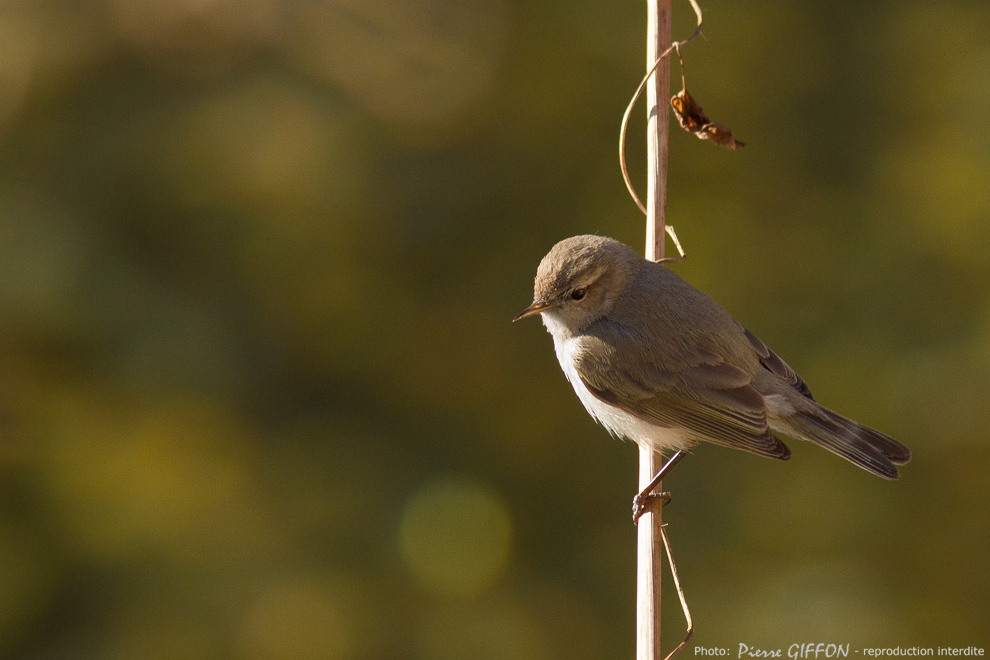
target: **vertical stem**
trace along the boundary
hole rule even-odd
[[[668,140],[669,63],[662,63],[647,85],[648,138],[648,176],[646,258],[655,261],[663,258],[665,237],[665,210]],[[638,520],[637,605],[637,660],[657,660],[662,657],[660,644],[661,624],[660,584],[662,561],[661,526],[661,507],[653,507]],[[671,46],[671,0],[648,0],[647,71],[652,68],[660,55]],[[645,488],[662,465],[661,454],[640,446],[639,488]]]
[[[657,660],[661,659],[661,571],[663,563],[661,536],[662,521],[660,513],[662,507],[656,506],[647,510],[638,522],[637,609],[637,660]],[[661,454],[649,448],[640,447],[640,459],[639,482],[641,487],[646,487],[662,465]]]
[[[647,110],[648,114],[647,137],[648,161],[646,258],[657,262],[664,257],[665,230],[665,207],[668,155],[668,143],[670,82],[668,62],[660,65],[647,85]],[[671,45],[671,0],[648,0],[647,71],[653,68],[657,60]]]

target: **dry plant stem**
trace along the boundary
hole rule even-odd
[[[668,99],[670,95],[669,66],[660,67],[671,51],[671,0],[648,0],[647,73],[624,115],[620,136],[620,158],[623,175],[630,193],[647,216],[646,258],[655,261],[664,261],[665,210],[669,113]],[[637,613],[637,660],[659,660],[661,656],[661,581],[662,551],[658,540],[662,537],[676,579],[663,526],[660,506],[655,505],[646,510],[638,522]],[[647,88],[648,122],[647,140],[648,154],[648,202],[645,209],[633,190],[625,164],[624,149],[626,127],[632,107],[645,86]],[[648,447],[640,447],[639,483],[641,489],[659,487],[655,476],[661,468],[662,455]],[[696,0],[690,0],[698,19],[698,26],[689,41],[701,33],[702,15]],[[690,625],[690,619],[679,583],[675,581],[681,601]],[[685,646],[686,640],[668,656],[668,660]],[[682,257],[683,253],[675,234],[671,233]]]
[[[683,249],[672,225],[665,225],[666,232],[670,237],[679,254],[679,257],[665,257],[657,261],[662,263],[673,262],[678,262],[682,261],[686,258],[686,254]]]
[[[637,639],[636,660],[659,660],[661,656],[661,603],[660,598],[661,570],[663,561],[661,540],[662,534],[661,506],[652,506],[647,509],[638,522],[637,607]],[[658,451],[653,453],[652,449],[640,447],[640,485],[646,485],[651,481],[662,459]]]
[[[639,208],[645,214],[649,213],[636,193],[628,172],[625,160],[625,144],[628,122],[636,102],[651,79],[654,72],[657,68],[670,54],[674,49],[678,49],[679,55],[679,47],[689,43],[701,34],[702,26],[702,13],[695,0],[689,0],[696,14],[698,22],[694,33],[685,40],[674,43],[661,52],[657,58],[648,66],[648,70],[629,103],[623,116],[620,131],[619,147],[620,159],[620,167],[627,189]],[[650,102],[647,107],[652,108],[654,103]],[[666,94],[669,95],[669,82]],[[671,236],[676,242],[676,238]]]
[[[667,103],[670,93],[669,63],[664,54],[670,52],[671,0],[647,0],[651,9],[648,16],[647,69],[655,71],[646,87],[647,101],[647,145],[648,167],[648,191],[646,203],[646,258],[653,261],[664,259],[664,245],[665,209],[668,151],[669,107]],[[666,62],[663,67],[658,66],[662,62]]]
[[[648,0],[647,52],[647,71],[657,71],[655,76],[646,75],[651,82],[648,91],[648,124],[647,139],[648,161],[648,193],[646,258],[654,261],[663,258],[665,217],[664,207],[666,187],[668,122],[669,68],[656,66],[663,60],[663,53],[670,48],[671,0]],[[637,660],[659,660],[661,656],[661,585],[662,551],[660,541],[662,531],[661,506],[652,506],[638,519],[637,602]],[[662,455],[648,447],[640,447],[639,481],[641,490],[651,483],[662,462]]]
[[[661,529],[661,533],[671,571],[672,576],[685,617],[687,630],[686,635],[682,642],[676,647],[666,656],[665,660],[670,660],[684,648],[693,635],[693,621],[686,600],[683,590],[680,583],[676,567],[672,554],[668,536],[664,525]]]

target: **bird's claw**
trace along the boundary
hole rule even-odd
[[[639,519],[646,511],[649,505],[659,501],[661,508],[671,501],[672,496],[669,491],[664,491],[659,493],[639,493],[633,498],[632,511],[634,523],[637,523]]]

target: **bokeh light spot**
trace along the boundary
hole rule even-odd
[[[470,596],[479,593],[490,586],[503,569],[508,559],[511,543],[511,522],[509,514],[501,499],[490,489],[470,480],[458,478],[446,478],[425,486],[410,499],[403,514],[400,531],[400,544],[402,555],[412,573],[425,589],[440,595]]]
[[[290,577],[273,584],[259,595],[248,612],[240,638],[240,646],[246,658],[298,660],[316,659],[325,660],[352,657],[354,642],[353,624],[343,604],[333,588],[319,580]]]

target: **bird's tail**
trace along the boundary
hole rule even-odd
[[[912,455],[908,448],[893,438],[819,406],[815,410],[797,412],[786,417],[786,427],[779,430],[794,437],[812,442],[844,458],[870,472],[887,479],[895,479],[899,477],[898,465],[906,464]]]

